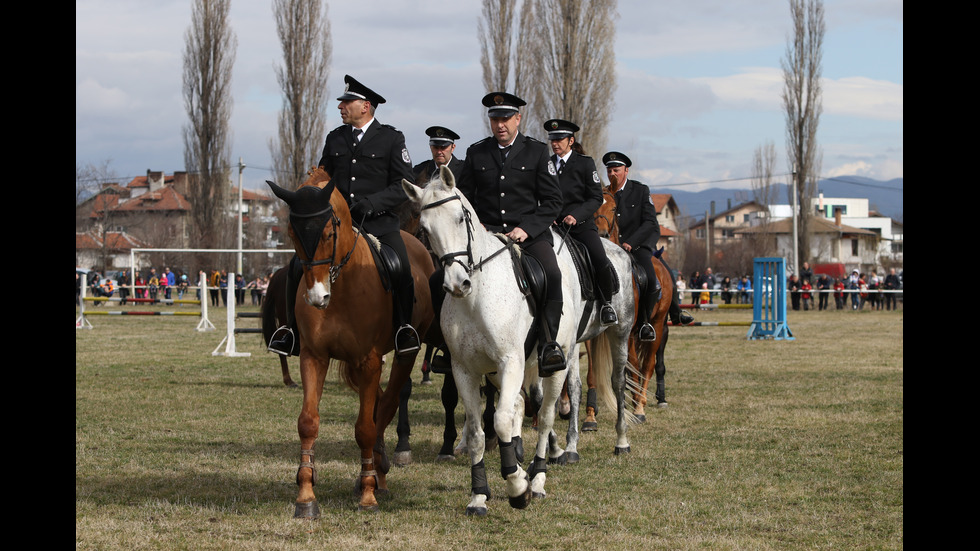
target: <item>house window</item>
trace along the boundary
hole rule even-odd
[[[735,219],[734,215],[726,215],[725,220],[725,221],[730,223],[734,223]]]
[[[852,239],[851,242],[851,252],[852,256],[858,256],[859,254],[859,240],[857,239]]]
[[[703,229],[699,229],[695,231],[696,238],[700,239],[704,239],[705,237],[705,230]]]
[[[722,232],[722,237],[727,239],[736,237],[735,236],[734,231],[733,229],[723,229]]]
[[[900,254],[904,252],[903,249],[903,242],[893,242],[891,245],[891,252],[895,254]]]
[[[747,213],[743,215],[743,223],[747,223],[750,222],[751,218],[751,215]]]

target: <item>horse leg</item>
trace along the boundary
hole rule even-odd
[[[484,460],[485,443],[480,410],[480,375],[465,373],[456,378],[456,383],[465,412],[465,418],[463,431],[464,437],[469,443],[468,448],[471,470],[471,489],[470,500],[466,507],[465,515],[487,516],[487,501],[490,495]]]
[[[399,394],[397,433],[398,438],[395,450],[394,459],[395,466],[405,466],[411,464],[412,460],[410,442],[410,425],[408,411],[408,405],[412,390],[412,382],[410,378],[403,384]]]
[[[615,456],[624,453],[629,453],[631,449],[627,435],[628,424],[626,414],[626,370],[629,359],[631,340],[627,331],[615,338],[611,334],[612,348],[612,386],[616,397],[617,415],[615,426],[617,434],[617,441],[614,451]]]
[[[581,396],[581,378],[579,370],[579,355],[575,353],[575,360],[569,363],[566,380],[562,388],[567,389],[569,397],[569,415],[566,417],[569,421],[566,437],[566,449],[561,451],[556,442],[552,446],[552,452],[548,459],[549,463],[562,465],[570,463],[578,463],[580,459],[577,449],[579,437],[578,427],[579,407]]]
[[[485,449],[491,450],[496,447],[499,440],[494,422],[496,407],[496,399],[498,390],[491,381],[487,378],[485,387],[483,387],[486,400],[486,405],[483,415],[483,422],[485,429]]]
[[[597,417],[597,400],[595,376],[593,369],[593,362],[591,349],[592,347],[592,341],[586,342],[586,348],[588,353],[587,368],[587,376],[586,381],[588,389],[587,393],[585,419],[582,425],[582,432],[590,432],[598,430]]]
[[[381,392],[380,382],[377,386],[374,418],[376,430],[376,439],[374,451],[374,458],[376,467],[377,491],[387,494],[386,475],[390,467],[385,450],[385,431],[397,412],[405,411],[407,416],[407,404],[408,396],[404,394],[405,387],[410,381],[410,375],[415,362],[416,355],[396,356],[395,355],[387,387]],[[411,463],[410,447],[408,443],[408,422],[406,417],[404,434],[399,433],[399,445],[403,447],[402,461],[408,460],[405,464]],[[380,366],[383,367],[384,358],[382,356]]]
[[[655,373],[656,371],[656,393],[657,407],[661,408],[665,408],[669,405],[665,397],[665,372],[664,353],[668,336],[668,330],[665,323],[662,335],[660,335],[657,345]]]
[[[655,342],[642,342],[637,345],[642,348],[639,354],[640,358],[639,363],[640,381],[634,413],[638,422],[646,422],[645,409],[647,403],[648,389],[651,378],[655,378],[656,360],[656,353],[654,349]]]
[[[297,422],[301,450],[300,465],[296,476],[296,480],[299,490],[295,506],[294,518],[319,518],[319,509],[313,488],[316,482],[316,474],[314,458],[314,447],[319,427],[319,417],[318,408],[329,363],[317,359],[304,352],[300,356],[300,370],[303,387],[303,399],[301,411]]]
[[[541,380],[543,402],[538,412],[538,441],[537,440],[535,455],[527,475],[531,481],[531,496],[542,498],[546,496],[545,485],[547,477],[547,464],[551,462],[549,457],[549,448],[554,438],[554,447],[558,447],[554,437],[553,425],[556,416],[557,401],[565,382],[559,379],[567,378],[567,375],[571,370],[579,368],[577,354],[568,354],[567,362],[567,369],[562,372],[566,374],[566,377],[561,377],[558,374],[546,379]],[[564,453],[556,450],[551,453],[558,453],[559,458]]]
[[[523,469],[517,459],[517,443],[513,437],[514,427],[518,425],[514,417],[521,418],[516,408],[524,376],[524,357],[510,359],[510,364],[504,363],[499,367],[500,381],[499,396],[494,417],[494,426],[497,433],[501,464],[501,475],[505,481],[506,492],[512,508],[523,509],[530,503],[531,489],[527,474]],[[557,381],[551,381],[553,387],[557,384],[550,396],[552,413],[559,393],[563,377],[556,376]]]
[[[376,410],[378,406],[382,360],[381,355],[375,351],[371,351],[359,364],[356,380],[360,403],[357,419],[355,423],[355,439],[360,449],[361,470],[358,476],[358,486],[360,493],[358,511],[378,511],[378,504],[375,492],[384,486],[383,478],[384,474],[377,471],[375,457],[375,446],[379,439],[378,423],[376,423]],[[399,392],[404,380],[397,387]],[[393,415],[388,418],[389,423]]]
[[[282,376],[284,385],[291,388],[295,388],[298,386],[291,378],[288,365],[287,356],[279,355],[280,362],[281,366]]]
[[[442,446],[437,457],[437,461],[450,461],[454,459],[457,450],[465,454],[465,449],[461,450],[458,447],[455,451],[453,448],[457,435],[457,431],[455,423],[455,410],[459,400],[458,388],[451,372],[444,375],[444,381],[441,393],[441,399],[445,414],[445,421]],[[462,446],[463,441],[459,442]]]

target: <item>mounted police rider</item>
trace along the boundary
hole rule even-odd
[[[629,179],[629,172],[632,162],[625,154],[611,150],[603,156],[602,160],[607,169],[607,175],[615,200],[617,221],[621,246],[633,256],[635,262],[644,270],[648,282],[646,290],[640,300],[640,316],[644,321],[639,331],[640,341],[656,341],[656,332],[649,319],[662,294],[662,287],[653,267],[652,258],[660,237],[660,228],[655,207],[650,196],[650,189],[645,185],[637,181]],[[694,318],[679,309],[678,296],[675,285],[669,315],[675,325],[692,323]],[[668,273],[673,273],[661,257],[660,261],[668,268]]]
[[[574,135],[580,128],[575,124],[561,119],[553,119],[543,123],[553,152],[552,161],[557,168],[563,200],[563,206],[555,223],[568,229],[568,234],[583,244],[587,250],[597,278],[599,292],[601,296],[600,321],[603,326],[618,324],[618,318],[610,302],[613,294],[618,291],[618,280],[614,269],[606,254],[594,220],[594,215],[602,203],[602,189],[594,160],[584,154]]]
[[[371,234],[394,251],[400,261],[399,273],[392,275],[394,342],[396,354],[401,355],[417,351],[420,346],[419,336],[411,324],[414,301],[414,284],[407,252],[400,233],[398,217],[393,210],[408,199],[401,185],[402,178],[414,183],[411,161],[402,132],[376,120],[374,115],[378,106],[386,101],[383,97],[346,74],[344,93],[338,98],[341,117],[344,124],[331,131],[326,138],[318,165],[324,168],[349,205],[353,224],[361,230]],[[276,331],[270,341],[269,350],[282,355],[296,355],[299,350],[299,342],[295,335],[296,322],[293,310],[302,270],[298,259],[294,256],[287,275],[287,324]]]

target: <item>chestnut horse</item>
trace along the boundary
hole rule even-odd
[[[651,314],[650,322],[658,334],[653,342],[641,342],[637,337],[637,332],[643,322],[637,314],[629,345],[629,361],[631,366],[636,366],[632,387],[635,404],[633,412],[639,422],[645,421],[645,408],[648,388],[651,378],[655,377],[656,383],[655,397],[658,407],[666,407],[664,378],[665,374],[664,352],[668,338],[668,314],[674,290],[674,281],[667,266],[655,255],[651,260],[656,274],[662,286],[662,295]],[[603,189],[603,203],[594,215],[600,234],[619,244],[619,235],[615,212],[615,196],[607,187]],[[582,430],[595,430],[595,409],[587,404],[585,422]],[[590,357],[587,381],[590,391],[594,386]],[[635,296],[638,315],[640,295],[638,291]]]
[[[273,192],[290,207],[289,234],[304,271],[298,290],[295,311],[300,341],[300,371],[303,390],[303,401],[298,423],[301,450],[297,481],[299,488],[295,513],[296,518],[317,518],[319,511],[313,487],[316,481],[314,446],[319,430],[319,404],[330,360],[337,362],[342,379],[358,393],[360,404],[355,425],[355,438],[359,448],[361,470],[357,480],[360,510],[378,510],[376,494],[387,492],[386,475],[390,466],[384,447],[384,431],[395,415],[400,391],[410,375],[418,353],[395,356],[387,386],[381,390],[382,357],[394,348],[394,329],[392,321],[392,295],[386,289],[376,267],[368,237],[354,230],[346,201],[322,168],[316,168],[294,193],[267,182]],[[402,231],[411,264],[415,295],[412,324],[422,336],[426,336],[433,318],[428,282],[434,267],[428,252],[414,237]]]

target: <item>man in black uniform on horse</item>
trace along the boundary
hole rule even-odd
[[[374,118],[376,108],[387,100],[347,74],[344,94],[337,98],[343,125],[328,133],[318,165],[324,168],[349,205],[353,224],[362,231],[372,234],[394,251],[399,260],[399,273],[392,274],[393,316],[395,353],[400,355],[417,351],[420,347],[420,338],[411,324],[414,302],[414,285],[411,268],[395,209],[408,199],[401,185],[402,178],[414,183],[411,160],[402,133],[393,127],[382,124]],[[270,341],[269,350],[282,355],[296,355],[300,349],[295,333],[296,323],[293,310],[302,270],[298,259],[293,257],[287,277],[287,325],[279,328]]]
[[[553,246],[551,226],[560,213],[562,198],[555,166],[551,161],[547,145],[520,132],[520,108],[527,103],[520,98],[505,92],[492,92],[483,98],[493,135],[470,146],[467,151],[462,170],[456,186],[473,206],[479,219],[487,230],[505,235],[541,264],[546,279],[547,295],[537,313],[539,321],[539,375],[547,377],[566,368],[564,353],[556,340],[563,304],[560,272]],[[441,283],[442,270],[438,270],[430,287],[437,288],[436,282]],[[443,296],[438,292],[433,298],[437,310]],[[439,361],[448,364],[448,357],[439,357]]]
[[[640,341],[656,341],[656,332],[649,320],[654,308],[662,296],[662,287],[652,264],[652,259],[660,237],[660,228],[655,207],[650,196],[650,189],[645,185],[629,178],[630,159],[622,153],[613,151],[605,154],[602,160],[607,169],[610,188],[615,197],[617,221],[621,246],[633,256],[634,260],[644,271],[647,277],[647,285],[645,293],[640,298],[640,317],[644,322],[639,331]],[[671,320],[675,325],[688,324],[694,321],[689,314],[680,310],[677,289],[675,284],[669,315]],[[660,256],[660,261],[667,269],[668,273],[674,273]]]

